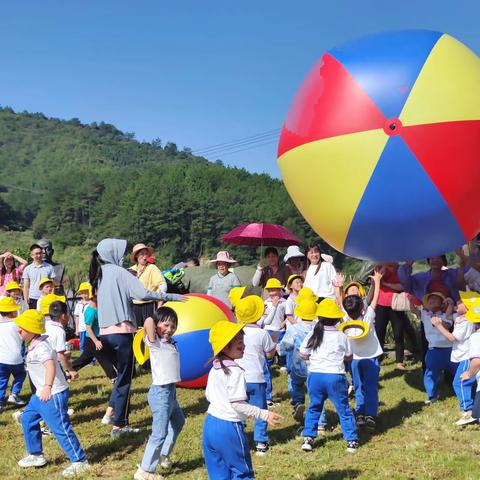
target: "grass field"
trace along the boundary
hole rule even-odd
[[[300,427],[291,417],[288,395],[286,391],[286,375],[275,370],[274,387],[280,405],[275,409],[285,416],[283,424],[270,432],[272,448],[266,457],[253,457],[256,479],[336,480],[356,479],[478,479],[480,475],[480,434],[478,424],[462,428],[452,425],[459,415],[457,401],[446,386],[441,388],[442,400],[429,407],[425,407],[420,366],[411,366],[406,374],[397,374],[389,360],[382,367],[380,390],[381,407],[376,434],[361,431],[361,447],[355,455],[345,453],[345,445],[338,425],[317,441],[317,447],[311,454],[300,451],[300,439],[296,436]],[[92,470],[81,478],[131,479],[140,460],[149,434],[151,419],[146,397],[150,382],[150,374],[143,374],[136,378],[133,385],[131,424],[142,429],[142,433],[133,437],[112,440],[109,435],[110,428],[100,424],[111,386],[99,367],[87,367],[82,370],[80,379],[72,384],[70,406],[76,410],[71,420],[92,465]],[[207,479],[201,451],[201,430],[207,404],[202,390],[178,389],[178,397],[187,419],[173,456],[175,465],[166,478],[177,479]],[[59,478],[61,470],[67,465],[66,458],[52,437],[44,441],[45,452],[51,463],[40,470],[21,470],[16,463],[24,454],[24,445],[20,426],[12,421],[13,407],[9,407],[0,417],[0,478],[17,479],[34,479]],[[327,404],[330,421],[335,421],[332,404]]]

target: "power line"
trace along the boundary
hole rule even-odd
[[[276,136],[280,133],[280,129],[276,129],[268,131],[234,140],[198,149],[192,151],[192,153],[202,155],[212,151],[229,149],[232,148],[236,148],[244,144],[248,144],[257,142],[262,141],[269,137]]]
[[[270,140],[263,143],[258,144],[244,148],[232,151],[225,153],[222,154],[222,157],[230,155],[244,151],[249,150],[260,147],[266,145],[272,144],[277,142],[277,139],[272,139],[274,140]]]
[[[232,151],[239,149],[237,148],[249,147],[253,148],[261,145],[265,142],[274,142],[278,141],[278,135],[274,135],[272,136],[264,137],[260,139],[254,141],[246,142],[239,143],[229,147],[225,147],[222,149],[212,150],[201,155],[205,156],[209,156],[208,157],[228,154]]]

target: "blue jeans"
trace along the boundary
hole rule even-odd
[[[175,383],[161,386],[157,385],[152,385],[148,394],[148,402],[153,415],[152,426],[152,433],[149,439],[142,459],[141,466],[142,470],[152,473],[156,471],[161,455],[168,456],[171,452],[175,444],[176,440],[184,425],[185,421],[184,415],[176,399],[176,390]]]
[[[0,363],[0,405],[2,405],[5,401],[6,394],[10,375],[14,376],[11,388],[11,393],[16,395],[20,394],[24,382],[26,377],[26,372],[23,363],[14,365]]]
[[[72,462],[79,462],[86,459],[85,454],[74,432],[67,412],[68,406],[69,390],[67,389],[62,392],[53,395],[51,399],[43,403],[36,394],[32,395],[28,404],[21,417],[21,421],[23,430],[26,447],[29,454],[39,454],[43,452],[40,422],[43,419],[56,438],[61,448]]]
[[[248,398],[247,402],[262,409],[267,409],[266,388],[266,383],[246,383],[246,390]],[[267,422],[260,419],[254,419],[254,441],[264,443],[268,442]]]
[[[351,363],[351,373],[353,382],[355,389],[355,410],[358,415],[364,415],[376,417],[378,414],[378,385],[380,370],[379,360],[376,358],[353,360]]]
[[[460,409],[463,411],[470,411],[473,407],[477,384],[476,379],[476,375],[467,380],[463,381],[460,380],[460,375],[469,369],[470,364],[470,360],[464,360],[458,364],[458,366],[453,383],[453,387],[460,404]]]
[[[254,474],[251,457],[246,436],[242,422],[233,422],[220,419],[207,413],[203,427],[202,446],[203,453],[208,476],[209,480],[249,480],[254,478]]]
[[[349,406],[348,399],[348,384],[345,374],[322,373],[310,372],[307,379],[307,384],[310,400],[309,406],[306,413],[304,428],[302,434],[305,437],[316,437],[321,414],[324,407],[324,403],[327,398],[333,403],[338,414],[344,439],[348,441],[358,440],[355,418],[353,413]]]
[[[425,361],[424,384],[427,395],[429,399],[436,398],[437,396],[437,385],[441,375],[442,371],[449,371],[452,375],[456,374],[458,363],[453,363],[450,359],[452,347],[439,348],[441,347],[434,347],[427,350],[425,357]]]
[[[115,383],[110,397],[109,404],[114,410],[114,415],[113,424],[119,427],[123,427],[128,424],[128,420],[130,403],[130,391],[132,379],[134,372],[133,338],[133,334],[110,334],[106,335],[102,335],[102,342],[106,348],[108,348],[115,359],[117,363],[117,379]]]
[[[271,367],[274,363],[274,358],[267,358],[265,362],[263,371],[265,379],[266,385],[266,395],[267,401],[271,401],[273,394],[271,374]],[[267,330],[271,336],[274,332],[277,336],[277,343],[281,343],[280,342],[285,334],[285,330],[281,331],[273,331]],[[285,366],[286,362],[286,356],[279,356],[278,364],[281,366]]]

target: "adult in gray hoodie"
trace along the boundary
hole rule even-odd
[[[181,301],[185,298],[177,294],[156,293],[145,289],[138,279],[122,267],[123,259],[127,244],[127,240],[106,238],[99,242],[92,255],[90,267],[90,279],[93,289],[97,293],[98,317],[101,341],[105,348],[109,349],[117,360],[118,374],[109,402],[114,411],[112,436],[117,437],[126,433],[135,433],[139,431],[128,426],[130,391],[131,383],[134,371],[133,336],[137,326],[131,300],[155,301]]]

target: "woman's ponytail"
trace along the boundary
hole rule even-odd
[[[92,292],[96,295],[100,283],[102,278],[102,268],[101,270],[102,262],[96,249],[92,253],[90,262],[89,271],[89,280],[92,287]]]

